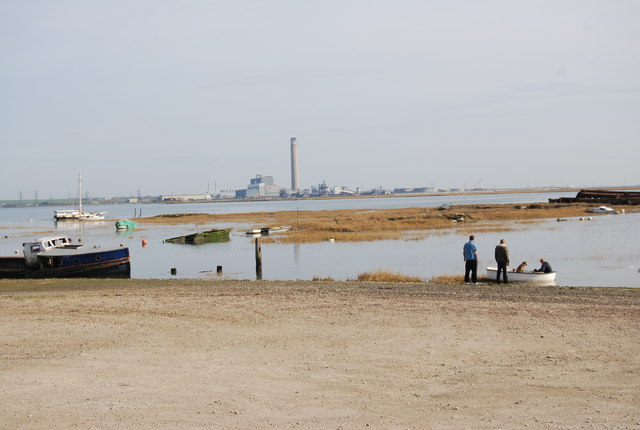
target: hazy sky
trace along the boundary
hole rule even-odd
[[[0,0],[0,199],[17,199],[20,190],[26,199],[75,196],[78,171],[82,171],[85,189],[92,196],[206,192],[207,188],[243,189],[256,174],[273,176],[278,185],[290,187],[290,136],[299,139],[300,184],[306,188],[322,182],[362,189],[377,187],[488,187],[640,185],[640,1],[540,0],[531,1],[329,0],[254,1],[76,0]]]

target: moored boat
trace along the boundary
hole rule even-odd
[[[198,232],[186,235],[170,238],[163,241],[165,242],[183,244],[198,244],[207,243],[226,242],[230,240],[229,233],[230,235],[230,229],[214,229],[206,231]]]
[[[78,179],[78,209],[60,210],[54,211],[54,219],[57,221],[79,220],[83,221],[90,220],[101,220],[105,218],[106,212],[85,212],[83,207],[82,200],[82,178],[80,173]]]
[[[508,271],[507,274],[509,282],[534,283],[534,284],[555,285],[556,272],[547,272],[549,273],[529,271],[523,272]],[[497,276],[497,267],[487,267],[486,269],[487,277],[491,280],[495,280]]]
[[[135,229],[136,225],[137,225],[136,222],[128,219],[122,219],[124,220],[120,220],[116,221],[115,225],[116,229],[120,231],[125,230],[131,230]]]
[[[279,232],[283,232],[291,230],[291,227],[289,226],[276,226],[274,227],[268,227],[267,229],[269,233]]]
[[[248,230],[244,233],[247,235],[269,235],[270,233],[281,232],[289,231],[291,228],[290,226],[276,226],[274,227],[264,227]]]
[[[616,212],[614,209],[607,206],[599,206],[599,207],[586,210],[588,211],[586,212],[593,213],[598,213],[615,214]]]
[[[72,210],[61,210],[55,211],[54,216],[55,220],[59,221],[76,220],[86,221],[87,220],[104,220],[106,212],[86,212],[81,209],[74,209]]]
[[[0,278],[61,278],[84,277],[105,277],[109,278],[124,277],[130,277],[130,260],[129,249],[123,246],[110,248],[90,247],[80,244],[72,244],[68,237],[59,236],[39,239],[23,244],[23,256],[0,257]]]

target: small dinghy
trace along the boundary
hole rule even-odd
[[[508,281],[511,282],[530,283],[538,285],[542,284],[547,285],[555,285],[556,271],[547,273],[541,272],[527,271],[523,272],[507,271]],[[497,267],[487,267],[486,269],[487,277],[491,280],[495,280],[497,276]]]

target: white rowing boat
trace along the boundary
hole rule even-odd
[[[507,276],[509,282],[533,283],[538,284],[555,285],[556,271],[548,273],[529,271],[521,272],[517,272],[508,269]],[[497,267],[487,267],[486,269],[487,277],[491,280],[495,280],[497,276]]]

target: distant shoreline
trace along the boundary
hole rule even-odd
[[[219,203],[231,202],[240,203],[245,202],[278,201],[323,200],[346,199],[388,198],[409,197],[422,197],[445,196],[505,194],[528,194],[548,192],[553,193],[576,193],[582,189],[599,190],[640,190],[640,185],[632,186],[602,186],[575,188],[557,187],[526,188],[518,189],[474,189],[466,191],[451,191],[443,192],[421,193],[366,194],[342,196],[320,196],[298,197],[268,197],[237,199],[238,198],[182,201],[181,200],[163,201],[145,199],[134,203],[128,201],[129,197],[99,198],[84,200],[85,205],[126,204],[131,205],[164,204]],[[76,199],[53,199],[36,203],[34,200],[26,200],[21,203],[15,200],[0,200],[0,208],[33,207],[45,206],[49,207],[66,206],[72,206],[77,204]]]

